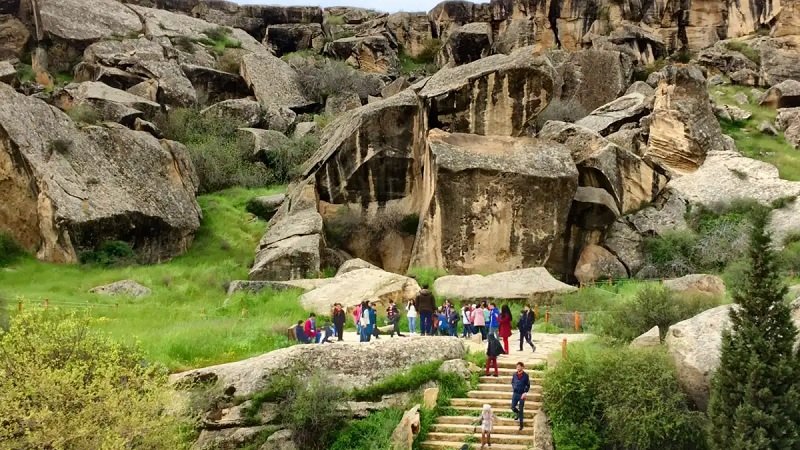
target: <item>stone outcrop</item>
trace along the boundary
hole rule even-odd
[[[339,267],[337,272],[337,276],[350,272],[361,269],[367,269],[380,270],[380,268],[370,263],[358,258],[347,261]]]
[[[18,58],[22,56],[30,39],[30,33],[23,23],[15,17],[11,15],[5,15],[0,10],[0,61],[12,58]]]
[[[533,450],[554,450],[554,442],[551,428],[548,417],[544,411],[538,411],[533,420],[534,436]]]
[[[223,101],[210,106],[201,111],[201,115],[215,118],[230,122],[238,128],[253,127],[257,126],[264,121],[264,113],[259,102],[248,99],[233,99]]]
[[[405,339],[383,339],[365,344],[335,343],[328,345],[299,345],[275,351],[242,361],[199,369],[172,375],[170,380],[178,386],[186,386],[202,380],[219,382],[224,391],[246,398],[266,388],[273,377],[301,367],[313,367],[330,376],[331,382],[345,389],[362,388],[398,372],[419,364],[434,361],[464,358],[466,350],[463,342],[456,338],[438,337],[410,337]]]
[[[453,30],[449,35],[445,51],[444,61],[451,61],[456,65],[461,65],[469,63],[485,57],[489,55],[491,51],[493,38],[492,33],[491,24],[486,22],[476,22],[463,25]]]
[[[65,114],[41,101],[18,94],[9,86],[0,84],[0,135],[0,184],[7,200],[0,204],[0,228],[41,259],[56,262],[76,262],[81,252],[91,250],[109,239],[127,241],[142,261],[157,262],[182,253],[189,247],[202,215],[195,199],[198,181],[186,149],[176,142],[158,140],[148,133],[131,131],[120,126],[77,128]],[[36,130],[49,130],[46,134]]]
[[[306,99],[299,85],[296,73],[285,61],[266,53],[253,53],[243,56],[240,74],[252,89],[257,99],[264,105],[271,104],[279,107],[294,108],[299,108],[309,105],[310,101]]]
[[[63,90],[55,94],[54,102],[61,110],[68,111],[76,107],[88,108],[97,112],[102,119],[117,122],[132,127],[136,118],[151,120],[162,112],[161,105],[142,97],[109,86],[100,82],[85,82],[78,84],[74,83],[66,86]]]
[[[658,326],[655,326],[643,334],[639,336],[630,343],[630,347],[640,348],[657,347],[661,345],[661,341],[660,330]]]
[[[577,288],[561,282],[552,277],[545,268],[528,268],[485,276],[479,275],[470,275],[466,276],[450,275],[438,278],[434,283],[433,290],[442,298],[455,298],[468,301],[484,299],[499,299],[520,300],[545,299],[557,295],[575,292]]]
[[[38,6],[37,36],[40,40],[45,37],[55,40],[65,41],[71,43],[88,43],[115,38],[135,36],[143,31],[142,22],[134,11],[121,3],[113,0],[93,0],[89,2],[82,0],[38,0],[34,3]]]
[[[618,131],[625,125],[636,124],[645,116],[649,114],[652,108],[652,100],[642,94],[634,92],[630,94],[625,95],[602,106],[593,111],[587,116],[576,122],[576,125],[584,127],[605,136]]]
[[[370,35],[368,36],[355,36],[338,39],[325,46],[325,53],[330,56],[344,60],[354,67],[366,73],[385,74],[396,74],[399,67],[397,53],[385,35]]]
[[[486,137],[447,133],[433,129],[427,138],[431,154],[431,168],[424,183],[433,186],[433,195],[423,210],[422,223],[412,258],[412,265],[424,267],[443,267],[452,273],[472,273],[504,271],[542,265],[548,258],[556,236],[565,227],[573,193],[577,186],[577,171],[568,151],[559,144],[530,138]]]
[[[283,203],[286,198],[286,194],[274,194],[272,195],[255,197],[248,201],[246,207],[247,211],[265,220],[270,220],[275,214]]]
[[[573,52],[559,51],[548,52],[547,56],[553,63],[558,74],[554,97],[566,108],[579,109],[575,114],[579,118],[615,100],[624,94],[631,82],[633,71],[633,63],[631,58],[620,52],[613,50],[588,49]]]
[[[670,173],[679,174],[691,173],[704,163],[708,151],[721,150],[726,148],[720,126],[712,110],[707,91],[706,82],[699,68],[692,66],[669,66],[662,72],[664,77],[657,85],[653,112],[649,120],[649,139],[645,157],[655,161]]]
[[[783,131],[786,141],[796,149],[800,148],[800,108],[785,108],[779,110],[776,122],[779,129]]]
[[[132,280],[123,280],[93,288],[88,292],[96,294],[111,296],[145,297],[151,293],[150,289]]]
[[[601,246],[595,245],[587,245],[582,251],[575,269],[575,277],[581,283],[591,283],[604,280],[626,278],[628,274],[625,266],[621,263],[617,257]]]
[[[320,315],[329,315],[335,303],[340,303],[346,307],[353,307],[365,301],[378,303],[380,310],[387,305],[390,299],[401,305],[416,297],[420,290],[419,285],[411,278],[377,269],[365,268],[337,275],[331,282],[304,294],[300,298],[300,303],[304,309],[314,312]]]
[[[800,81],[796,80],[786,80],[773,86],[765,92],[763,96],[759,100],[760,105],[775,108],[795,108],[800,107]]]
[[[726,290],[724,282],[720,277],[714,275],[700,274],[692,274],[680,278],[663,281],[663,286],[669,290],[681,294],[694,294],[707,295],[717,297],[724,297]]]
[[[416,436],[420,430],[420,412],[419,414],[420,405],[417,405],[405,412],[399,423],[391,435],[392,450],[411,450]]]

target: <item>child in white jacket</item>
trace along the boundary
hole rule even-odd
[[[486,446],[491,447],[491,434],[493,425],[497,420],[497,416],[493,413],[491,405],[487,404],[484,404],[480,417],[480,422],[482,431],[481,440],[481,449],[483,450]]]

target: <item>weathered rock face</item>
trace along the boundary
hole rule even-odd
[[[657,347],[661,345],[660,330],[658,326],[655,326],[649,330],[645,333],[639,336],[630,343],[630,347],[640,348]]]
[[[417,405],[405,412],[400,422],[395,429],[392,434],[391,440],[393,449],[402,450],[411,450],[413,447],[414,440],[420,429],[420,412],[419,414],[420,405]]]
[[[364,72],[379,74],[393,74],[397,72],[399,65],[398,55],[385,35],[370,35],[362,37],[349,37],[336,40],[326,45],[325,53],[331,56],[345,60],[354,67]]]
[[[786,80],[773,86],[765,92],[763,96],[758,102],[763,106],[767,106],[775,108],[793,108],[800,107],[800,81],[794,80]]]
[[[771,86],[790,79],[796,80],[800,79],[800,38],[793,36],[792,37],[763,39],[752,44],[759,51],[761,63],[761,70],[758,74],[763,84]]]
[[[277,56],[283,55],[294,52],[311,49],[319,52],[323,49],[325,37],[323,31],[322,25],[317,23],[309,23],[305,24],[282,24],[267,26],[264,44],[272,48]]]
[[[169,258],[186,251],[199,225],[200,209],[194,198],[198,183],[192,164],[184,147],[172,141],[159,141],[147,133],[131,131],[122,127],[89,127],[80,131],[66,115],[41,101],[18,94],[5,84],[0,85],[0,147],[0,184],[6,200],[0,206],[0,228],[41,259],[56,262],[76,262],[80,253],[108,240],[120,240],[128,242],[142,261],[155,262]],[[35,130],[49,130],[46,135]]]
[[[81,0],[38,0],[36,4],[41,22],[38,31],[40,37],[46,36],[53,39],[76,43],[88,43],[104,39],[127,37],[138,34],[143,31],[142,23],[136,13],[121,3],[113,0],[93,0],[89,2]]]
[[[671,326],[667,332],[666,341],[667,348],[676,365],[680,384],[700,410],[705,410],[708,403],[711,379],[720,362],[720,348],[722,340],[722,330],[730,327],[730,311],[731,305],[723,305],[704,312],[692,318]],[[800,315],[795,308],[791,317],[796,326],[800,325]]]
[[[776,122],[780,130],[784,131],[784,138],[795,148],[800,148],[800,108],[788,108],[779,110]]]
[[[329,315],[335,303],[340,303],[347,307],[355,306],[364,301],[374,302],[379,305],[379,311],[388,304],[389,299],[401,305],[416,297],[420,290],[416,281],[410,278],[381,270],[367,268],[348,272],[338,275],[331,282],[304,294],[300,299],[300,303],[306,310],[314,312],[320,315]]]
[[[576,122],[577,125],[587,128],[604,136],[619,131],[623,126],[631,124],[636,124],[645,116],[649,114],[652,107],[652,100],[640,93],[630,93],[599,107],[584,118]]]
[[[522,48],[509,55],[494,55],[462,66],[442,69],[429,79],[419,92],[419,96],[429,103],[429,125],[455,133],[470,133],[482,135],[495,135],[518,136],[525,135],[533,120],[548,103],[552,97],[556,75],[553,68],[545,58],[534,56],[531,48]]]
[[[664,280],[663,284],[665,288],[671,291],[684,294],[698,294],[719,297],[724,297],[726,291],[724,281],[718,276],[703,274],[692,274],[680,278],[669,280]]]
[[[628,274],[624,265],[611,253],[603,247],[595,245],[587,245],[582,251],[575,270],[575,277],[581,283],[592,283],[599,280],[626,278]]]
[[[30,33],[23,23],[16,18],[10,15],[4,15],[0,9],[0,60],[15,58],[19,58],[23,53],[30,38]]]
[[[289,65],[280,59],[265,52],[263,53],[253,53],[243,56],[241,66],[241,75],[252,89],[257,99],[264,105],[274,105],[280,107],[297,108],[306,106],[311,103],[304,96],[297,80],[297,75]]]
[[[492,33],[491,24],[484,22],[477,22],[468,24],[455,29],[450,33],[447,44],[445,48],[445,61],[451,61],[457,65],[463,65],[480,59],[489,55],[491,51],[493,38]]]
[[[435,129],[429,133],[428,142],[432,156],[432,169],[426,173],[434,192],[422,218],[423,222],[412,259],[412,265],[424,267],[442,267],[453,273],[497,272],[541,265],[547,260],[556,235],[565,226],[572,196],[577,186],[577,172],[567,150],[556,143],[525,138],[485,137],[446,133]]]
[[[346,261],[343,265],[339,267],[337,272],[337,276],[340,275],[357,270],[362,269],[368,268],[369,269],[380,270],[380,268],[363,260],[357,258]]]
[[[705,160],[707,152],[726,148],[720,126],[713,112],[709,99],[705,80],[699,69],[694,66],[669,66],[663,71],[664,77],[656,89],[654,109],[650,121],[648,146],[645,157],[653,160],[669,171],[678,174],[694,172]]]
[[[485,276],[479,275],[470,275],[466,276],[450,275],[438,278],[434,283],[434,289],[438,295],[444,298],[455,298],[468,301],[483,299],[512,299],[527,300],[547,298],[555,295],[575,292],[577,288],[561,282],[552,277],[545,268],[529,268]]]
[[[297,345],[245,360],[181,373],[172,376],[171,380],[177,384],[191,383],[195,380],[210,379],[218,380],[226,391],[231,388],[237,396],[249,397],[268,386],[272,377],[300,367],[314,367],[331,376],[331,381],[344,388],[364,387],[385,377],[425,362],[463,358],[466,351],[462,342],[458,338],[436,337],[410,337],[406,339],[385,339],[361,344],[335,343],[328,345]]]
[[[78,84],[73,83],[67,86],[55,95],[54,102],[60,109],[67,111],[75,107],[90,108],[98,112],[104,120],[114,121],[132,127],[136,118],[143,118],[150,120],[161,113],[161,106],[157,103],[136,95],[110,87],[100,82],[86,82]]]
[[[386,28],[389,32],[403,49],[406,54],[412,57],[418,57],[425,52],[433,36],[431,23],[425,13],[414,13],[400,12],[388,16],[386,20]]]
[[[252,127],[257,126],[264,121],[265,115],[259,102],[248,99],[235,99],[233,100],[226,100],[210,106],[201,111],[201,115],[229,121],[239,127]]]
[[[573,52],[555,51],[549,53],[548,58],[552,60],[559,75],[560,82],[555,97],[572,108],[581,108],[585,115],[623,95],[631,82],[633,71],[633,63],[629,57],[617,51],[591,49]]]

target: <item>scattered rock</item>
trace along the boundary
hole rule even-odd
[[[632,341],[630,345],[632,347],[640,348],[657,347],[661,345],[660,330],[658,326],[655,326],[649,330]]]
[[[345,60],[351,65],[363,72],[379,74],[396,74],[399,67],[399,60],[397,54],[386,35],[369,35],[367,36],[357,36],[342,38],[326,44],[325,53],[329,56]]]
[[[773,86],[765,92],[759,100],[759,105],[766,106],[773,108],[793,108],[800,107],[800,81],[794,80],[786,80]]]
[[[169,379],[179,387],[190,385],[202,379],[217,380],[224,390],[234,392],[236,396],[248,397],[265,388],[273,377],[301,367],[314,367],[329,375],[332,383],[344,389],[362,388],[410,367],[427,362],[463,358],[466,351],[464,344],[460,339],[447,337],[415,337],[403,339],[382,339],[365,344],[349,343],[335,343],[328,345],[298,345],[274,351],[246,360],[194,370],[172,375]]]
[[[420,430],[420,412],[419,414],[420,405],[416,405],[412,408],[405,412],[400,422],[392,433],[391,440],[391,448],[397,450],[411,450],[416,436]]]
[[[23,23],[15,17],[11,15],[4,15],[0,14],[0,61],[13,58],[19,58],[23,55],[30,38],[30,33]]]
[[[436,407],[437,402],[439,394],[439,387],[433,387],[424,390],[423,395],[423,400],[422,407],[426,409],[432,409]]]
[[[390,299],[401,305],[411,299],[415,298],[420,289],[416,281],[408,277],[380,270],[366,268],[353,271],[338,275],[329,283],[305,294],[300,299],[301,305],[307,310],[322,315],[329,315],[334,303],[340,303],[347,307],[354,306],[364,301],[375,302],[382,307],[386,305]]]
[[[240,128],[238,131],[243,134],[247,142],[248,147],[252,149],[252,155],[254,159],[262,162],[268,167],[274,167],[276,159],[281,156],[274,153],[289,141],[287,137],[279,131],[256,128]]]
[[[201,111],[201,115],[208,117],[212,117],[229,121],[238,128],[255,127],[262,123],[264,119],[264,115],[260,103],[249,99],[234,99],[220,102],[206,108]]]
[[[638,123],[641,118],[649,114],[652,103],[646,96],[638,92],[634,92],[623,96],[593,111],[586,117],[576,122],[576,124],[596,132],[604,136],[616,132],[624,125],[630,123]]]
[[[294,138],[302,138],[306,136],[316,134],[318,131],[318,125],[314,122],[302,122],[295,125],[295,129],[293,135]]]
[[[472,373],[469,363],[462,359],[456,359],[452,360],[444,361],[440,367],[439,372],[444,374],[451,373],[455,374],[466,380],[470,380]]]
[[[750,103],[749,98],[745,93],[740,92],[740,93],[735,94],[733,98],[739,105],[746,105]]]
[[[800,150],[800,108],[786,108],[778,110],[778,114],[776,122],[781,130],[784,131],[784,136],[787,142],[795,148]]]
[[[100,119],[121,123],[132,128],[137,118],[152,119],[162,113],[161,105],[142,97],[120,90],[111,87],[101,82],[70,83],[60,91],[54,94],[53,103],[63,110],[68,111],[75,107],[87,108],[97,113]]]
[[[725,85],[727,82],[725,78],[721,75],[717,74],[712,76],[708,78],[708,84],[712,86],[718,86]]]
[[[534,441],[532,449],[535,450],[554,450],[554,443],[551,429],[548,417],[544,411],[538,411],[534,417],[534,423],[533,427]]]
[[[730,74],[729,76],[732,83],[736,85],[747,86],[758,86],[760,83],[760,75],[755,71],[751,69],[741,69]]]
[[[765,120],[760,123],[758,129],[762,134],[773,136],[778,136],[779,132],[771,122]]]
[[[246,208],[247,211],[265,220],[270,220],[278,210],[286,198],[286,194],[275,194],[273,195],[256,197],[248,201]]]
[[[641,81],[636,81],[629,87],[625,93],[626,95],[628,94],[637,93],[645,96],[646,98],[655,95],[655,89],[645,82]]]
[[[575,276],[580,283],[588,284],[599,280],[627,278],[628,274],[625,267],[616,256],[603,247],[596,245],[587,245],[582,251],[575,269]]]
[[[227,292],[228,296],[240,292],[244,292],[256,294],[265,290],[281,291],[288,290],[300,290],[307,292],[318,288],[333,281],[333,278],[313,278],[309,279],[300,279],[281,281],[261,281],[237,280],[230,282]]]
[[[112,0],[94,0],[90,2],[82,0],[39,0],[37,3],[42,32],[54,39],[59,39],[77,45],[100,40],[108,40],[117,37],[127,37],[142,32],[142,23],[136,13],[122,3]]]
[[[480,275],[459,276],[451,275],[438,278],[434,283],[434,291],[440,296],[444,298],[467,300],[490,299],[505,299],[509,300],[522,299],[532,299],[574,292],[577,288],[561,282],[552,277],[545,268],[530,268],[494,274],[486,276]]]
[[[349,92],[330,95],[326,101],[325,108],[325,113],[332,116],[336,116],[347,111],[362,107],[360,98],[357,93]]]
[[[259,102],[264,106],[271,105],[281,108],[298,108],[307,106],[312,103],[305,97],[298,82],[296,72],[285,62],[278,58],[268,54],[254,54],[243,55],[240,73],[242,77],[252,89]]]
[[[115,296],[144,297],[150,295],[151,291],[150,289],[132,280],[122,280],[106,285],[100,286],[93,288],[89,291],[91,293],[110,296]]]
[[[738,122],[746,121],[752,117],[752,113],[748,111],[738,107],[729,105],[723,105],[715,107],[715,114],[717,117]]]
[[[197,440],[192,447],[193,450],[233,450],[241,448],[256,441],[259,435],[268,428],[264,426],[254,426],[256,427],[233,428],[218,430],[202,430]]]
[[[340,275],[357,270],[364,269],[368,269],[381,270],[380,268],[368,262],[358,258],[348,260],[342,264],[339,268],[337,272],[337,276]]]
[[[384,98],[388,98],[394,95],[398,94],[409,87],[411,87],[407,77],[399,77],[392,82],[386,85],[381,91],[381,96]]]
[[[268,437],[266,441],[258,450],[299,450],[293,440],[293,433],[289,430],[279,430]]]
[[[6,61],[0,61],[0,83],[12,84],[17,77],[17,73],[14,67],[10,62]]]
[[[719,277],[714,275],[698,274],[692,274],[680,278],[663,281],[664,287],[673,292],[685,294],[703,294],[718,297],[724,297],[726,291],[724,281]]]

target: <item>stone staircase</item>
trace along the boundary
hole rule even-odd
[[[492,450],[526,450],[532,447],[534,442],[533,418],[541,407],[542,397],[542,372],[527,370],[531,380],[531,386],[524,409],[524,429],[520,431],[518,422],[511,418],[512,412],[510,408],[512,395],[511,377],[515,372],[516,359],[501,356],[498,360],[499,376],[482,376],[476,390],[468,392],[466,398],[451,398],[450,406],[462,415],[450,416],[440,416],[431,428],[426,440],[421,444],[421,448],[429,450],[440,450],[447,449],[460,450],[467,441],[470,449],[480,449],[481,430],[478,421],[478,416],[484,404],[490,404],[498,418],[492,434]]]

